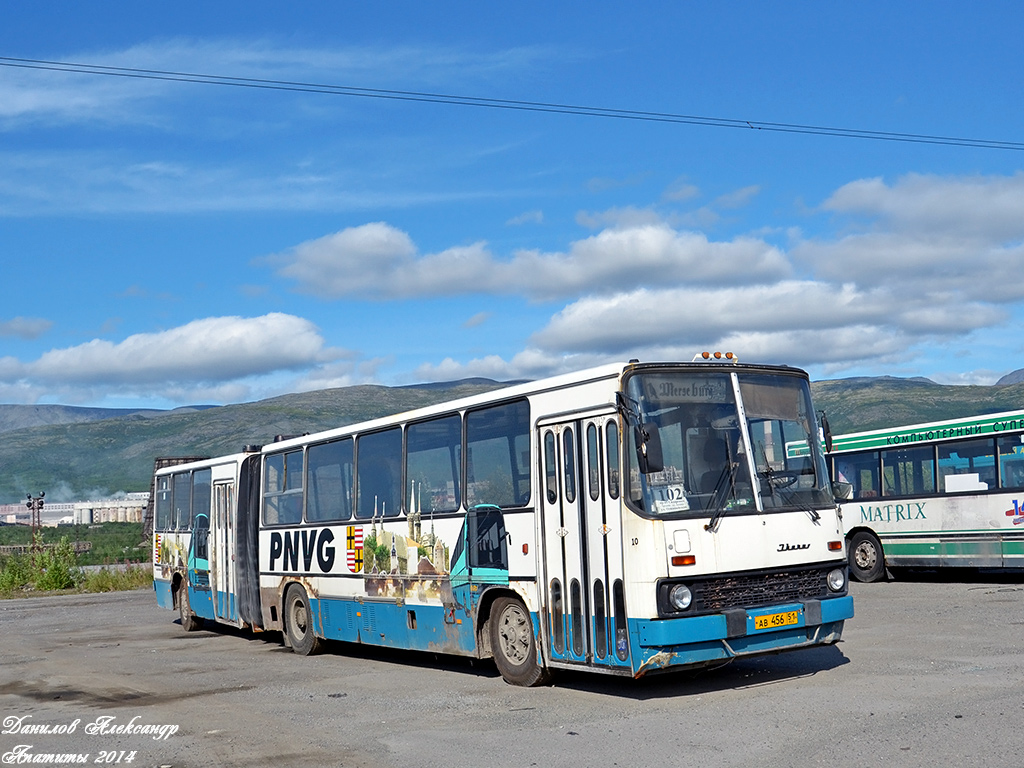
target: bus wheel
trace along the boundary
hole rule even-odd
[[[881,544],[875,535],[866,531],[858,531],[850,539],[848,546],[848,558],[851,574],[855,579],[861,582],[871,582],[878,581],[884,573],[884,556]]]
[[[538,664],[532,624],[529,613],[521,601],[513,598],[498,598],[493,605],[489,622],[492,649],[495,663],[504,680],[510,684],[522,686],[542,685],[550,679],[550,671]]]
[[[312,655],[320,652],[323,646],[321,638],[315,635],[313,627],[313,618],[306,593],[301,587],[293,586],[288,590],[285,600],[285,629],[294,652],[303,655]]]
[[[187,632],[192,632],[201,629],[203,625],[203,619],[197,616],[192,612],[189,599],[189,587],[188,580],[184,579],[181,583],[178,594],[179,612],[181,627]]]

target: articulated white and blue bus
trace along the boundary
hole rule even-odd
[[[884,577],[886,567],[963,567],[979,569],[1011,569],[1024,567],[1024,411],[1014,411],[834,436],[829,459],[834,479],[852,485],[852,497],[841,504],[852,576],[862,581],[874,581]]]
[[[282,633],[285,643],[301,654],[315,653],[328,640],[491,658],[508,683],[541,684],[557,669],[585,669],[637,677],[656,671],[717,665],[740,657],[836,643],[852,611],[841,523],[832,493],[805,372],[788,367],[748,365],[710,354],[707,361],[657,364],[623,363],[524,384],[373,421],[283,440],[234,455],[158,469],[155,479],[154,589],[160,606],[177,610],[187,631],[207,621]],[[800,458],[788,457],[785,445],[797,440],[812,447]]]

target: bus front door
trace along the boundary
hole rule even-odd
[[[622,590],[621,541],[618,508],[618,427],[614,415],[541,425],[542,474],[544,478],[543,529],[547,623],[551,655],[555,660],[615,667],[629,665],[625,644],[617,651],[617,627],[617,604],[613,589]]]

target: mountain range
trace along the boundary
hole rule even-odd
[[[52,405],[0,405],[0,503],[12,503],[44,490],[48,501],[70,501],[148,490],[155,458],[163,456],[198,455],[215,456],[240,451],[244,445],[269,443],[276,435],[310,433],[491,390],[516,382],[498,382],[486,379],[467,380],[402,387],[365,385],[286,395],[256,402],[223,406],[189,406],[172,410],[87,408]],[[827,413],[834,434],[1024,408],[1024,369],[1006,375],[994,386],[953,386],[937,384],[927,379],[885,377],[826,380],[811,383],[816,407]]]

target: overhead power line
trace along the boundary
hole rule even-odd
[[[716,117],[556,103],[501,99],[436,93],[230,76],[7,57],[0,57],[0,66],[15,68],[57,71],[91,75],[191,83],[235,87],[453,105],[495,109],[575,115],[615,119],[826,136],[884,141],[1020,151],[1024,150],[1024,142],[884,131]]]

